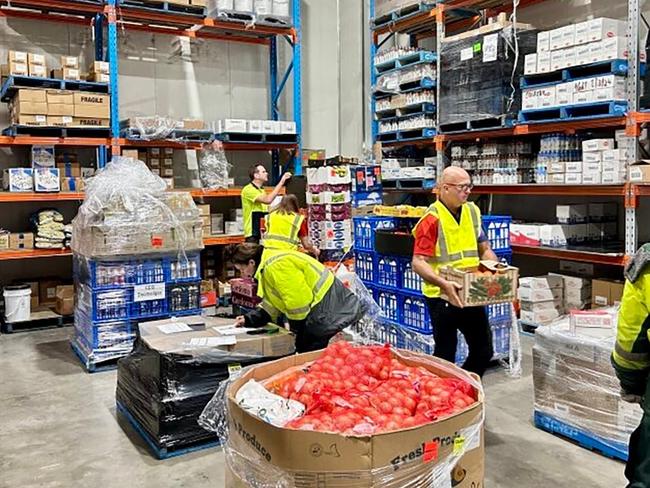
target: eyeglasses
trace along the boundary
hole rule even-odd
[[[474,186],[473,182],[469,184],[448,184],[448,186],[452,186],[456,188],[462,192],[467,192],[471,191],[474,187]]]

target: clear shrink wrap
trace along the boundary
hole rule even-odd
[[[229,173],[232,166],[228,161],[223,147],[223,143],[216,141],[209,145],[205,146],[199,155],[199,171],[202,187],[210,189],[224,188],[228,188]]]
[[[640,424],[642,411],[639,405],[624,402],[620,396],[620,385],[610,361],[615,342],[616,329],[581,329],[572,333],[568,319],[564,318],[548,326],[537,327],[533,352],[533,372],[535,403],[535,411],[595,437],[614,448],[626,448],[631,432]]]
[[[127,158],[116,157],[94,177],[88,180],[85,199],[73,221],[72,249],[75,253],[91,257],[105,257],[180,252],[203,249],[202,224],[199,212],[190,194],[185,192],[167,192],[165,181],[152,173],[142,162]]]

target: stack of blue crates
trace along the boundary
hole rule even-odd
[[[75,333],[72,343],[74,350],[88,369],[92,370],[98,365],[127,355],[131,350],[139,322],[175,316],[200,314],[200,254],[194,253],[182,257],[177,254],[121,259],[103,259],[89,258],[74,254],[74,274],[76,294]]]
[[[425,299],[421,291],[422,279],[412,270],[410,258],[399,256],[380,255],[374,250],[375,229],[391,229],[399,226],[399,217],[358,216],[353,218],[354,227],[355,267],[356,273],[373,295],[375,300],[383,312],[380,328],[376,333],[378,340],[389,343],[395,346],[429,354],[433,354],[433,330]],[[511,317],[511,304],[506,304],[489,305],[487,309],[493,335],[495,358],[507,357],[509,352]],[[504,216],[485,216],[483,222],[484,229],[497,256],[508,263],[512,262],[509,234],[511,218]],[[457,362],[462,363],[467,356],[467,346],[463,339],[458,346]]]

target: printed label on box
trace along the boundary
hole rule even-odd
[[[140,302],[154,300],[160,300],[165,299],[166,295],[166,283],[157,283],[153,284],[135,285],[134,288],[134,302]]]

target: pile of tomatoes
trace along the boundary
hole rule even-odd
[[[430,423],[463,410],[476,402],[475,392],[471,385],[461,379],[440,377],[422,367],[409,366],[394,358],[389,346],[354,346],[346,342],[338,342],[329,346],[320,357],[305,370],[290,375],[272,386],[274,393],[303,403],[306,407],[305,415],[289,423],[288,428],[338,433],[349,435],[369,435],[410,428]]]

